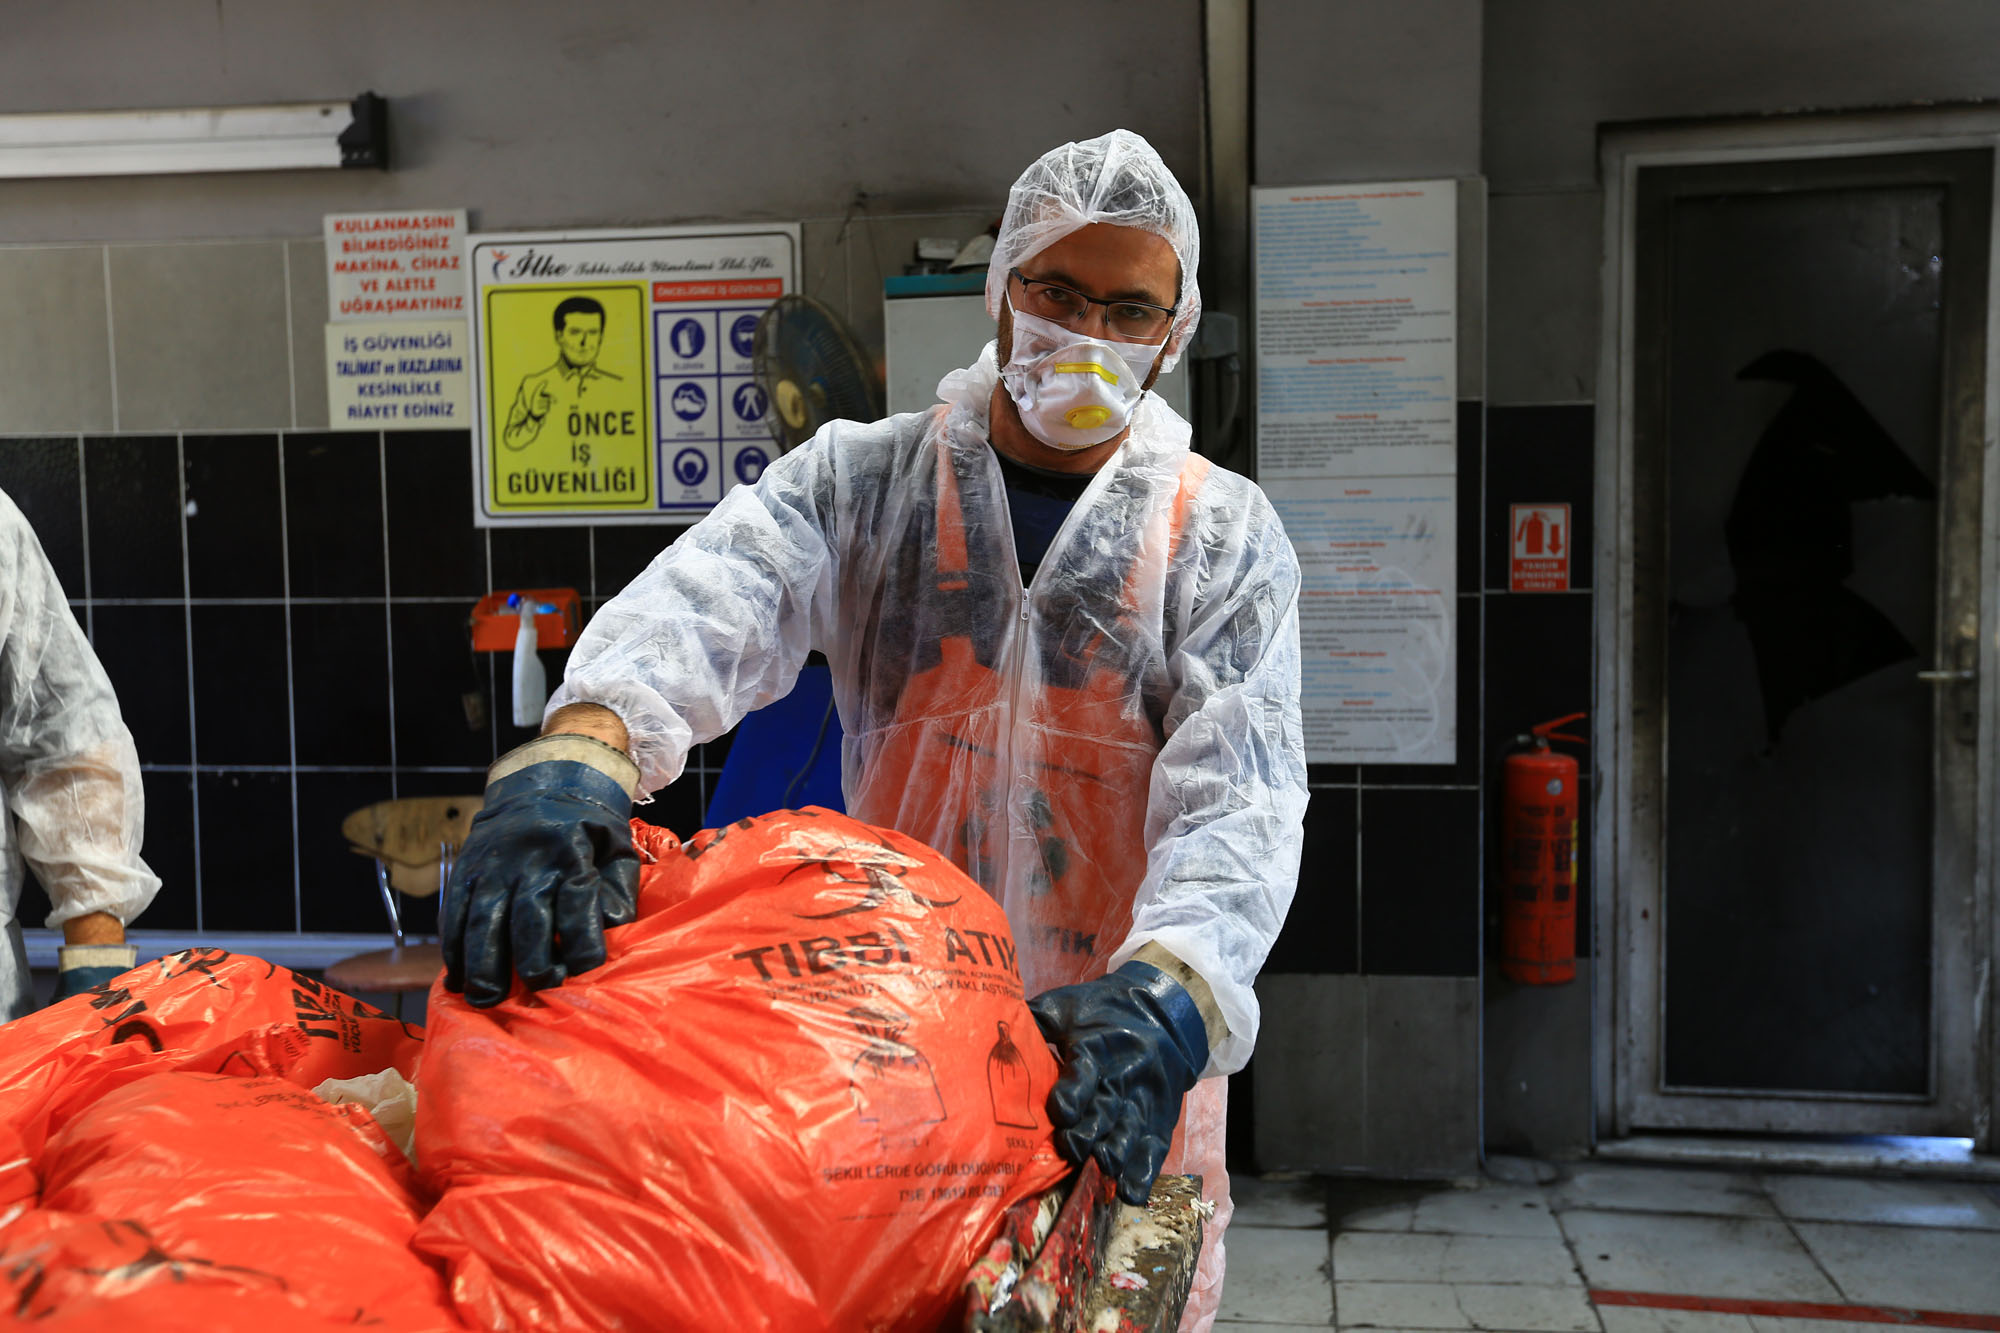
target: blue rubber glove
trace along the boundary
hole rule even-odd
[[[137,964],[137,948],[129,944],[98,944],[94,945],[63,945],[58,953],[59,969],[50,1005],[84,993],[121,975]]]
[[[86,992],[121,975],[126,969],[113,966],[98,967],[77,967],[58,973],[56,985],[50,1003],[53,1004]]]
[[[1030,1001],[1029,1007],[1064,1068],[1048,1102],[1057,1148],[1067,1160],[1080,1164],[1091,1156],[1116,1183],[1121,1200],[1136,1206],[1145,1205],[1171,1142],[1184,1097],[1208,1062],[1207,1031],[1195,1001],[1177,981],[1153,965],[1133,960],[1102,978],[1048,991]]]
[[[446,969],[445,985],[479,1007],[491,1007],[507,997],[516,974],[529,989],[552,987],[605,961],[604,927],[634,920],[640,867],[628,826],[637,769],[619,750],[587,737],[557,734],[533,741],[504,756],[490,771],[484,802],[456,859],[439,918]]]

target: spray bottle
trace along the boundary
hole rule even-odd
[[[533,601],[515,594],[509,597],[509,606],[518,608],[519,629],[516,637],[513,666],[513,722],[520,727],[539,727],[547,700],[546,673],[537,653],[538,633],[536,621],[537,607]]]

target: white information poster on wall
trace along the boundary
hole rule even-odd
[[[467,218],[465,209],[325,215],[323,229],[328,276],[329,318],[335,322],[354,320],[464,318],[467,288],[464,270]]]
[[[1304,663],[1303,718],[1310,762],[1449,763],[1455,758],[1455,477],[1415,477],[1356,480],[1302,479],[1285,483],[1276,502],[1301,564],[1301,643]]]
[[[471,424],[465,270],[466,211],[449,209],[326,215],[323,220],[330,318],[324,329],[329,426],[336,430],[466,429]]]
[[[576,524],[700,517],[734,485],[753,483],[776,454],[767,419],[770,406],[752,374],[751,350],[758,318],[775,299],[796,289],[800,242],[796,223],[738,228],[716,227],[472,236],[468,251],[473,300],[475,520],[480,526]]]
[[[1256,345],[1257,469],[1294,542],[1302,565],[1301,629],[1304,652],[1304,714],[1308,762],[1438,764],[1456,761],[1457,186],[1450,180],[1360,185],[1258,188],[1252,196]]]
[[[431,321],[373,320],[329,324],[326,346],[327,397],[330,427],[339,430],[469,429],[471,421],[467,345],[469,338],[466,320],[457,318]]]

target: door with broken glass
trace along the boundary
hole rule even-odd
[[[1982,487],[1991,153],[1960,151],[1642,168],[1633,197],[1631,787],[1644,847],[1624,905],[1630,957],[1621,1127],[1972,1136],[1977,1104],[1971,897],[1976,859]]]

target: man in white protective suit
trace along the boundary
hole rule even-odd
[[[0,492],[0,907],[6,938],[0,945],[0,1022],[28,1013],[34,1001],[21,929],[15,917],[29,865],[54,904],[46,925],[65,932],[54,999],[76,995],[135,966],[137,952],[125,940],[124,928],[149,905],[161,883],[139,858],[143,827],[143,793],[135,748],[108,679],[70,610],[59,581],[28,522],[10,498]]]
[[[948,855],[1006,908],[1032,1009],[1064,1067],[1048,1109],[1066,1156],[1097,1159],[1129,1202],[1143,1202],[1160,1170],[1198,1172],[1216,1206],[1183,1327],[1207,1329],[1217,1311],[1229,1201],[1224,1156],[1225,1077],[1250,1056],[1259,1020],[1252,985],[1294,895],[1307,790],[1299,707],[1298,562],[1273,508],[1258,486],[1190,452],[1190,429],[1149,387],[1181,355],[1199,320],[1197,223],[1187,195],[1143,138],[1120,130],[1046,153],[1013,185],[985,288],[999,334],[974,365],[945,377],[936,407],[871,423],[835,422],[724,499],[596,615],[574,651],[540,737],[499,760],[445,903],[446,984],[482,1006],[599,964],[604,926],[631,920],[638,872],[626,826],[633,795],[674,781],[689,751],[788,691],[811,650],[828,657],[844,732],[843,785],[849,814],[920,838]]]

